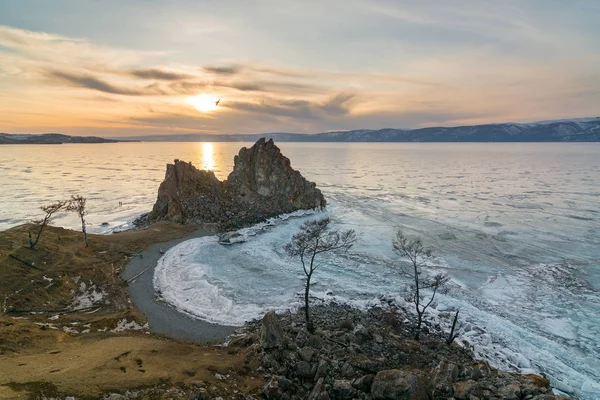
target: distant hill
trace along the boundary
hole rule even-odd
[[[115,143],[123,140],[107,139],[97,137],[71,136],[57,133],[37,134],[14,134],[0,133],[0,144],[52,144],[75,143]]]
[[[284,133],[244,134],[225,135],[203,134],[169,134],[153,136],[140,136],[128,138],[145,141],[193,141],[254,142],[260,137],[272,138],[276,141],[283,142],[596,142],[600,141],[600,117],[592,118],[550,121],[530,123],[506,123],[451,127],[436,127],[413,129],[383,129],[375,130],[365,129],[345,131],[339,131],[311,134]]]
[[[527,123],[505,123],[450,127],[434,127],[414,129],[397,129],[389,128],[376,130],[364,129],[345,131],[338,131],[310,134],[288,133],[236,134],[231,135],[198,133],[186,134],[168,134],[128,137],[116,139],[108,139],[97,137],[71,136],[57,133],[37,134],[10,134],[0,133],[0,144],[49,144],[72,143],[109,143],[130,141],[173,142],[203,141],[224,142],[255,142],[261,137],[271,138],[279,142],[600,142],[600,117],[595,117]]]

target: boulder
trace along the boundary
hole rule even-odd
[[[346,380],[334,380],[332,387],[333,394],[336,398],[345,399],[352,399],[356,398],[357,390],[353,388],[350,381]]]
[[[308,347],[306,347],[299,350],[298,349],[298,353],[301,359],[310,363],[312,359],[315,352],[312,348]]]
[[[461,400],[469,400],[473,396],[480,398],[483,396],[483,391],[479,383],[473,380],[469,380],[465,381],[454,383],[453,388],[454,392],[453,394],[454,398]]]
[[[422,379],[418,376],[409,371],[403,370],[384,370],[377,373],[371,386],[371,395],[373,400],[383,400],[387,399],[404,400],[426,400],[428,397]]]
[[[242,235],[236,231],[231,231],[220,234],[219,237],[218,242],[219,244],[230,245],[235,243],[239,243],[244,241]]]
[[[260,341],[261,345],[264,349],[279,348],[283,347],[283,331],[278,319],[274,312],[268,312],[263,318],[260,330]]]
[[[295,364],[295,370],[297,375],[302,378],[305,379],[311,380],[315,375],[316,371],[316,366],[314,371],[313,372],[313,368],[310,363],[309,363],[305,361],[300,361]]]
[[[371,374],[367,374],[355,379],[352,382],[352,386],[357,389],[364,392],[370,392],[371,388],[375,375]]]
[[[237,227],[261,221],[270,217],[303,209],[324,208],[326,204],[324,197],[314,183],[307,180],[297,171],[292,168],[289,159],[284,156],[272,140],[266,141],[263,137],[250,148],[242,148],[234,159],[234,167],[227,180],[221,182],[212,171],[199,170],[190,163],[178,160],[168,165],[164,180],[160,185],[156,202],[148,218],[149,222],[164,220],[188,224],[220,223],[224,226]]]
[[[521,395],[521,391],[520,387],[517,383],[513,383],[499,388],[497,392],[497,395],[501,396],[502,399],[509,400],[516,400],[520,399]]]
[[[434,368],[430,374],[429,390],[432,398],[435,400],[440,399],[445,399],[453,396],[453,384],[457,379],[459,372],[458,367],[454,364],[443,361]]]
[[[372,336],[370,332],[363,326],[364,325],[358,324],[354,330],[354,332],[356,339],[356,343],[361,344],[362,344],[370,340],[371,340]]]

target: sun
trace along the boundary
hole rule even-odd
[[[209,94],[203,94],[189,98],[190,104],[194,106],[198,111],[203,112],[210,112],[216,110],[218,106],[219,99],[213,95]]]

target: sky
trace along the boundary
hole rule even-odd
[[[0,0],[0,132],[23,133],[55,132],[112,137],[161,134],[298,132],[307,133],[352,129],[411,128],[505,122],[521,122],[599,116],[600,104],[600,2],[596,0],[467,1],[335,0],[101,0]],[[201,95],[220,102],[216,109],[204,112],[194,107],[194,99]]]

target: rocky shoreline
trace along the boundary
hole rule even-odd
[[[317,330],[313,336],[305,330],[302,313],[291,313],[278,316],[270,312],[260,321],[251,321],[229,345],[250,348],[249,358],[257,358],[261,366],[258,370],[265,380],[263,395],[268,399],[294,400],[298,399],[387,399],[530,400],[566,399],[561,396],[554,396],[546,379],[535,374],[524,375],[496,370],[483,361],[476,361],[469,349],[455,341],[450,345],[445,344],[445,334],[430,326],[420,341],[413,340],[411,319],[403,311],[393,308],[374,308],[362,311],[340,304],[313,307],[312,313]]]

